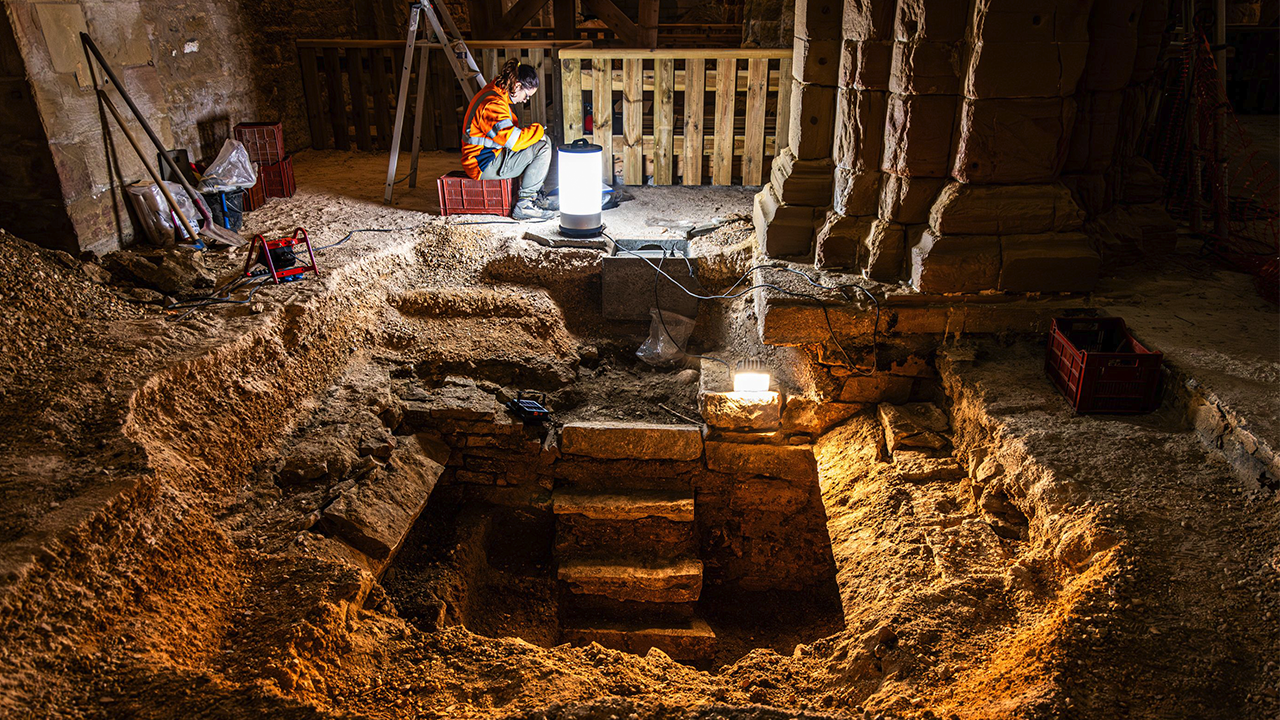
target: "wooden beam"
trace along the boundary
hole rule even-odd
[[[747,143],[744,151],[742,165],[742,181],[744,185],[762,185],[765,130],[765,110],[768,64],[768,60],[758,59],[748,60],[748,71],[745,132]]]
[[[684,144],[683,185],[700,185],[702,181],[704,98],[706,72],[704,59],[690,59],[685,62],[684,129]]]
[[[323,122],[320,101],[321,93],[318,75],[318,56],[316,50],[312,48],[299,48],[299,57],[303,78],[305,103],[311,139],[311,148],[316,149],[325,149],[328,145],[328,139],[326,133],[326,127]]]
[[[644,181],[643,140],[643,119],[642,61],[637,59],[623,61],[624,90],[623,95],[623,171],[625,185],[642,185]]]
[[[656,48],[658,36],[659,0],[639,0],[639,20],[638,24],[640,29],[638,45],[647,48]]]
[[[640,41],[640,27],[634,22],[610,0],[583,0],[584,4],[588,6],[605,23],[607,27],[615,32],[620,40],[627,45],[634,46],[638,45]]]
[[[568,40],[577,39],[576,15],[577,16],[576,0],[553,0],[554,24],[555,39],[560,40]]]
[[[328,86],[330,119],[333,130],[334,148],[340,150],[349,150],[350,148],[346,107],[338,48],[329,48],[324,51],[325,74]]]
[[[789,61],[792,56],[792,49],[733,48],[713,49],[697,48],[677,49],[612,48],[567,47],[560,50],[561,57],[566,58],[593,59],[597,57],[608,57],[618,59],[710,59],[715,60],[732,58],[737,59],[746,59],[759,58],[776,59],[785,58]],[[344,41],[333,41],[340,44]]]
[[[467,5],[468,14],[470,22],[471,36],[474,39],[483,39],[489,37],[489,33],[488,14],[486,6],[486,0],[468,0]]]
[[[717,63],[715,122],[715,144],[712,165],[712,185],[732,185],[733,146],[737,72],[735,59],[719,59]]]
[[[602,147],[602,180],[612,186],[614,179],[613,143],[613,107],[611,75],[612,60],[607,59],[595,59],[593,63],[593,89],[592,93],[593,115],[593,142]]]
[[[583,118],[581,61],[574,59],[561,59],[563,127],[564,131],[563,142],[567,144],[583,136]]]
[[[545,7],[549,0],[518,0],[506,13],[496,26],[492,29],[491,36],[496,39],[505,39],[514,37],[522,29]]]
[[[672,185],[674,160],[673,146],[674,134],[674,60],[659,60],[655,62],[654,97],[654,161],[655,165],[654,176],[656,184]]]

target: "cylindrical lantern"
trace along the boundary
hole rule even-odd
[[[579,238],[599,236],[603,230],[601,218],[602,183],[602,147],[580,138],[571,144],[559,146],[559,163],[560,231],[564,236]]]

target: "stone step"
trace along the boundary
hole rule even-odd
[[[709,663],[714,657],[716,649],[716,635],[703,619],[694,617],[689,620],[660,625],[652,623],[592,620],[568,621],[562,629],[562,641],[581,646],[596,642],[607,648],[643,655],[655,646],[674,659],[685,663],[698,664]]]
[[[698,553],[698,536],[693,521],[675,521],[660,517],[644,517],[633,520],[596,520],[580,514],[557,515],[556,519],[554,549],[556,558],[561,561],[588,558],[611,558],[641,556],[651,560],[669,561],[681,557],[696,557]]]
[[[695,602],[701,593],[703,566],[701,560],[685,559],[647,565],[625,560],[583,560],[571,559],[560,561],[558,571],[558,578],[567,584],[569,591],[576,594],[597,595],[621,601],[662,602]]]
[[[560,431],[560,449],[563,454],[610,460],[632,459],[643,460],[693,461],[702,455],[701,427],[694,425],[665,425],[616,421],[566,423]]]
[[[608,493],[566,489],[554,491],[552,498],[553,508],[556,515],[578,514],[594,520],[629,521],[649,517],[663,518],[678,522],[692,522],[694,518],[694,497],[691,489],[686,491],[639,490],[625,493]]]

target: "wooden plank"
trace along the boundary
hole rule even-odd
[[[622,150],[624,183],[628,185],[642,185],[644,181],[643,146],[643,106],[642,61],[638,59],[623,60],[623,152]]]
[[[545,127],[547,123],[547,96],[550,89],[549,83],[545,81],[544,72],[544,52],[541,48],[529,49],[528,64],[535,68],[539,77],[539,90],[530,101],[531,107],[530,117],[532,121]]]
[[[778,88],[775,142],[780,149],[785,148],[789,140],[790,109],[792,90],[792,62],[789,57],[781,60],[780,65]]]
[[[660,185],[669,185],[673,183],[674,98],[674,60],[663,59],[655,62],[654,83],[654,165],[654,183]]]
[[[348,78],[355,125],[355,139],[358,150],[369,151],[372,147],[371,121],[368,108],[369,98],[364,77],[363,61],[364,51],[360,49],[352,49],[346,51],[348,66]]]
[[[734,70],[736,59],[719,59],[717,64],[716,102],[714,123],[715,131],[715,150],[712,161],[712,185],[732,185],[732,165],[733,155],[731,151],[725,152],[724,148],[732,146],[736,94],[737,74]]]
[[[561,63],[562,69],[562,108],[564,133],[563,142],[567,144],[583,136],[582,74],[580,61],[576,59],[562,59]]]
[[[554,32],[556,40],[566,40],[577,39],[576,17],[577,13],[576,0],[553,0]]]
[[[613,102],[612,83],[610,83],[612,60],[599,58],[593,61],[592,70],[593,89],[592,93],[593,115],[593,142],[602,147],[602,181],[612,185],[614,178],[613,129]]]
[[[498,59],[498,50],[495,48],[484,48],[482,51],[482,63],[481,68],[487,82],[491,82],[496,78],[499,66]]]
[[[500,48],[515,47],[522,48],[539,47],[544,49],[565,48],[576,48],[585,49],[591,47],[591,42],[578,39],[568,39],[548,40],[468,40],[467,44],[470,49],[485,48]],[[332,39],[297,39],[294,44],[300,48],[311,48],[319,50],[329,47],[347,48],[354,47],[369,49],[402,49],[406,42],[398,40],[365,40],[341,38]],[[416,40],[416,46],[427,45],[438,50],[442,45],[435,43],[425,39]]]
[[[373,118],[376,129],[377,139],[377,146],[379,150],[388,150],[390,146],[390,110],[388,78],[386,65],[388,52],[381,49],[372,49],[370,53],[370,68],[371,90],[373,98]]]
[[[424,126],[427,122],[424,104],[428,91],[428,81],[431,76],[430,49],[423,48],[419,50],[420,57],[417,78],[417,93],[415,101],[414,124],[414,129],[412,137],[410,167],[408,178],[408,187],[412,189],[416,187],[417,182],[419,155],[421,146],[421,138]]]
[[[704,105],[705,59],[691,59],[686,61],[685,79],[684,112],[683,185],[700,185],[702,181],[702,173]]]
[[[634,47],[640,43],[640,27],[634,22],[610,0],[582,0],[583,4],[595,12],[598,17],[609,29],[613,30],[625,45]]]
[[[334,140],[333,145],[336,149],[347,151],[350,147],[345,95],[340,68],[339,48],[325,48],[324,55],[326,79],[329,93],[329,111]]]
[[[437,69],[439,90],[434,99],[440,116],[441,138],[440,149],[456,150],[461,148],[461,123],[468,103],[461,91],[461,87],[445,58],[436,52],[437,62],[433,63]]]
[[[507,10],[499,23],[493,28],[491,36],[497,39],[507,39],[515,36],[546,6],[549,0],[519,0]]]
[[[559,57],[559,50],[553,49],[552,56],[549,61],[554,70],[551,83],[552,97],[551,115],[549,119],[548,131],[552,134],[553,142],[558,144],[564,142],[564,110],[563,101],[564,83],[562,73],[562,62]]]
[[[645,48],[657,48],[658,37],[659,0],[639,0],[639,40],[637,44]]]
[[[748,143],[744,149],[742,165],[742,184],[747,185],[761,185],[763,174],[763,153],[765,134],[765,107],[768,65],[768,61],[763,59],[749,59],[748,64],[745,134]]]
[[[315,149],[326,149],[328,145],[328,136],[323,122],[321,108],[320,87],[317,68],[318,59],[316,50],[311,48],[299,48],[299,60],[302,72],[306,110],[311,138],[311,147]]]
[[[746,48],[713,49],[701,48],[674,49],[614,48],[575,48],[561,48],[561,56],[565,58],[592,59],[599,57],[611,57],[617,59],[655,59],[659,58],[674,59],[720,59],[733,58],[740,59],[763,58],[769,59],[792,58],[792,49]]]
[[[423,134],[422,144],[425,149],[434,150],[443,148],[444,135],[440,115],[440,103],[436,89],[443,83],[447,85],[454,77],[447,63],[447,59],[431,50],[419,53],[422,58],[422,68],[427,69],[427,89],[420,126]],[[436,59],[433,63],[427,59],[432,56]],[[439,77],[443,72],[444,78]]]

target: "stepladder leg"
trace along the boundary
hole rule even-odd
[[[416,188],[421,139],[424,121],[423,115],[424,103],[429,72],[429,47],[424,45],[420,50],[420,57],[417,87],[417,96],[415,102],[414,127],[411,155],[411,162],[408,183],[409,188]]]
[[[384,204],[391,204],[392,200],[403,130],[413,58],[417,35],[420,5],[414,3],[411,7],[397,103],[392,137],[384,195]]]

